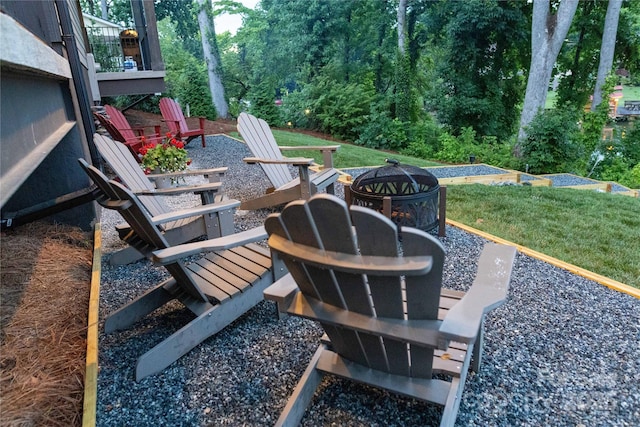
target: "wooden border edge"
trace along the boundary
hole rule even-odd
[[[100,285],[101,263],[101,223],[96,223],[94,230],[94,243],[89,306],[87,336],[86,367],[84,386],[82,425],[84,427],[92,427],[96,425],[97,384],[98,364],[98,320]]]
[[[636,298],[640,299],[640,289],[631,286],[614,280],[582,268],[565,262],[529,248],[509,241],[474,228],[450,219],[446,219],[446,223],[448,224],[485,238],[495,242],[515,246],[519,252],[532,257],[543,261],[598,283],[614,290],[627,294]]]

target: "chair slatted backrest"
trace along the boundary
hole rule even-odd
[[[144,173],[140,166],[135,160],[127,147],[108,138],[98,134],[94,134],[94,142],[101,155],[107,162],[125,185],[134,191],[145,190],[153,191],[155,187]],[[161,197],[151,196],[139,196],[140,200],[148,210],[152,216],[170,212],[171,210]]]
[[[126,140],[111,120],[99,113],[94,112],[94,116],[107,131],[113,139],[122,143],[126,143]]]
[[[281,160],[283,157],[269,126],[265,121],[254,116],[243,112],[238,116],[238,131],[249,148],[255,157],[276,160]],[[260,165],[276,190],[293,180],[290,170],[286,164],[261,164]]]
[[[186,132],[188,128],[185,117],[179,104],[170,98],[160,98],[159,106],[162,115],[165,120],[170,132],[175,136],[182,132]]]
[[[133,230],[126,242],[144,253],[170,247],[159,228],[154,225],[150,216],[140,201],[129,189],[117,182],[111,181],[98,169],[86,163],[83,159],[78,159],[81,166],[97,186],[98,194],[95,200],[105,208],[117,210]],[[183,290],[196,299],[207,302],[207,298],[188,273],[181,260],[164,266]]]
[[[306,246],[342,253],[390,257],[413,256],[433,256],[433,268],[426,274],[406,277],[371,274],[362,275],[321,268],[295,259],[295,254],[280,254],[305,297],[315,299],[331,305],[367,316],[411,320],[437,320],[444,256],[444,250],[440,242],[428,234],[416,229],[403,228],[402,249],[403,255],[399,254],[397,226],[381,214],[363,207],[353,206],[350,211],[345,202],[331,195],[322,194],[307,201],[292,202],[279,214],[270,215],[265,224],[267,232]],[[374,369],[395,374],[431,379],[434,348],[422,347],[393,339],[321,322],[336,352],[349,359]]]
[[[136,141],[138,137],[131,127],[125,116],[123,115],[121,111],[105,103],[104,107],[111,121],[125,140],[126,141]]]

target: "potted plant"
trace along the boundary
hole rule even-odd
[[[148,145],[142,136],[143,145],[139,151],[141,155],[141,166],[146,174],[168,174],[183,171],[191,164],[191,159],[189,158],[183,142],[173,137],[171,133],[167,133],[165,140],[161,143],[149,143]],[[177,182],[178,177],[166,177],[173,183]],[[156,187],[160,181],[156,178]]]

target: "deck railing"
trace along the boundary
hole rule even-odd
[[[97,72],[117,72],[141,70],[147,70],[144,59],[147,55],[144,48],[144,43],[141,43],[141,39],[146,33],[146,27],[138,27],[125,30],[111,27],[87,27],[86,29],[89,42],[96,63],[101,64]],[[136,63],[135,70],[130,67],[130,64],[125,63],[127,57],[131,57]]]

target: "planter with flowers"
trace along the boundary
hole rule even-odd
[[[151,177],[156,183],[156,188],[165,188],[176,183],[181,177],[171,176],[173,173],[184,171],[191,162],[183,142],[176,139],[168,132],[165,139],[162,143],[153,143],[147,144],[143,139],[143,145],[139,151],[142,156],[141,161],[141,166],[144,170],[145,174],[152,175],[161,175],[157,177]]]

